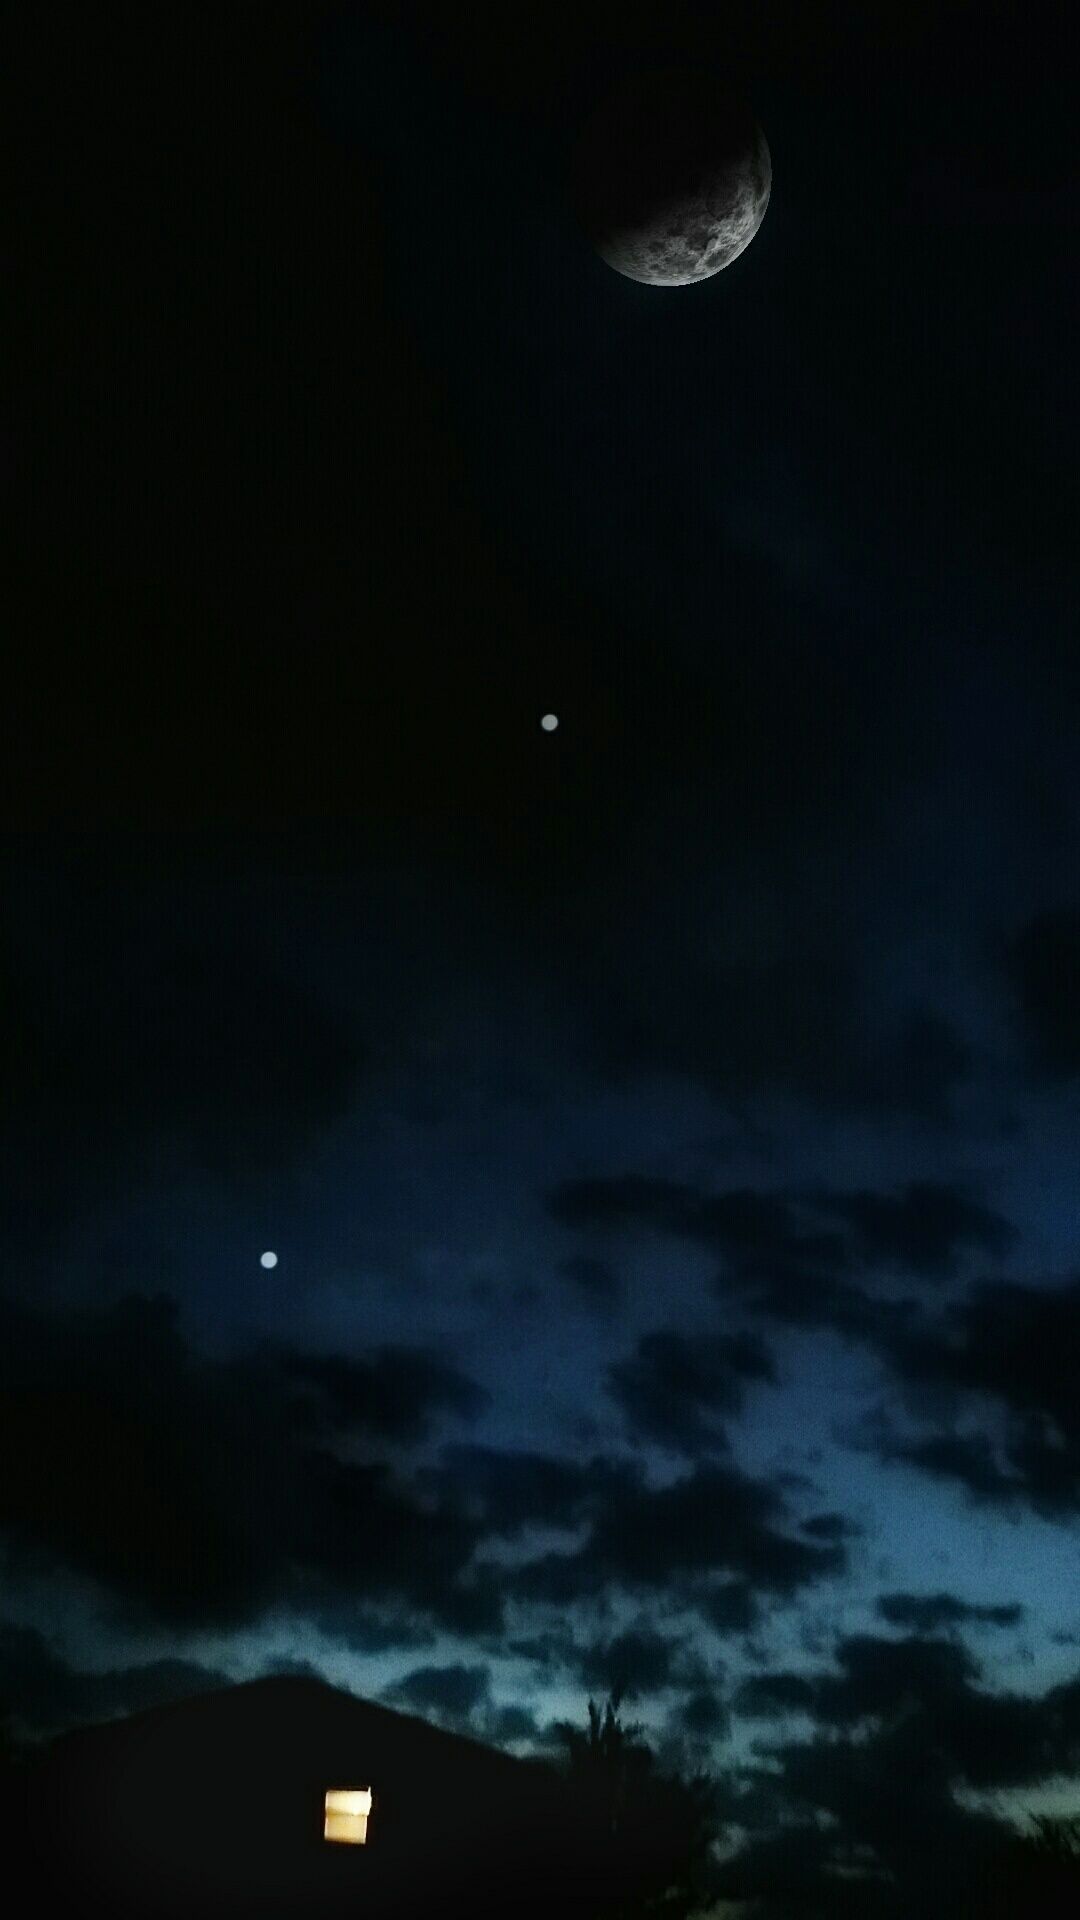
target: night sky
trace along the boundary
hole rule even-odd
[[[891,1865],[977,1837],[985,1821],[1080,1800],[1080,1291],[1076,1204],[1080,1065],[1080,666],[1075,498],[1078,160],[1066,30],[997,4],[699,5],[516,0],[496,18],[444,5],[60,6],[37,0],[10,31],[4,114],[18,185],[3,267],[16,325],[1,426],[9,645],[4,671],[0,1336],[0,1708],[34,1734],[228,1680],[295,1666],[526,1753],[616,1683],[664,1756],[720,1775],[731,1851],[814,1875],[832,1857]],[[735,73],[770,141],[773,194],[759,235],[729,270],[688,289],[644,288],[604,266],[574,222],[566,184],[575,131],[611,76],[670,55]]]

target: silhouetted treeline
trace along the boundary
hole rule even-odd
[[[583,1825],[585,1853],[590,1860],[596,1920],[650,1920],[662,1914],[672,1920],[686,1920],[708,1897],[710,1890],[711,1844],[718,1831],[715,1785],[706,1773],[687,1778],[661,1769],[637,1727],[624,1727],[618,1716],[620,1697],[617,1691],[609,1698],[603,1713],[590,1698],[586,1730],[562,1725],[568,1772]]]

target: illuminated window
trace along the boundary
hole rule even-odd
[[[325,1795],[324,1838],[329,1841],[362,1844],[366,1843],[368,1819],[372,1803],[371,1789],[367,1788],[358,1790],[328,1790]]]

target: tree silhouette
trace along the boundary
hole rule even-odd
[[[618,1716],[623,1691],[617,1687],[609,1697],[604,1712],[589,1698],[587,1730],[561,1722],[557,1729],[564,1743],[566,1772],[574,1788],[580,1819],[576,1866],[588,1879],[591,1912],[603,1920],[684,1920],[708,1899],[712,1841],[717,1831],[715,1782],[704,1772],[689,1778],[660,1769],[638,1725],[624,1726]]]
[[[1032,1815],[1027,1833],[1011,1837],[1002,1847],[999,1864],[998,1896],[1000,1911],[1027,1912],[1036,1920],[1075,1920],[1080,1911],[1080,1817]]]
[[[963,1868],[948,1903],[948,1913],[960,1920],[1018,1920],[1021,1915],[1036,1920],[1076,1920],[1080,1912],[1080,1817],[1030,1816],[1028,1831],[1002,1830],[998,1838],[982,1848],[966,1875]]]
[[[1033,1832],[1023,1838],[1029,1850],[1039,1857],[1062,1861],[1075,1862],[1080,1872],[1080,1816],[1031,1815]]]

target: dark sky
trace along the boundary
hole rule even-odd
[[[1080,1267],[1076,1266],[1080,960],[1075,494],[1078,158],[1065,26],[997,5],[577,5],[571,26],[532,0],[501,13],[418,5],[64,8],[39,0],[9,34],[7,121],[18,185],[3,261],[16,338],[2,421],[8,646],[4,687],[0,1333],[1,1706],[38,1731],[290,1663],[524,1750],[618,1678],[662,1751],[723,1774],[732,1848],[812,1877],[839,1851],[899,1870],[1023,1809],[1075,1804],[1080,1763]],[[688,289],[643,288],[605,267],[576,227],[566,186],[574,134],[611,78],[671,56],[735,77],[768,135],[775,175],[764,225],[731,269]]]

